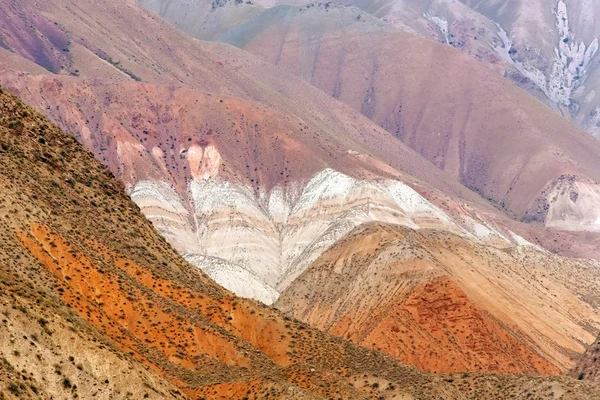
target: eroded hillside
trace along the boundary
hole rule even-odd
[[[426,371],[437,372],[481,371],[505,374],[517,373],[554,374],[571,368],[599,328],[597,285],[595,277],[598,266],[596,262],[571,260],[527,247],[503,250],[476,244],[454,235],[429,230],[415,231],[405,228],[380,224],[367,224],[356,229],[326,252],[283,292],[276,305],[285,312],[314,326],[368,347],[374,348]]]
[[[555,397],[553,393],[562,393],[563,399],[583,399],[596,392],[584,382],[562,378],[495,377],[463,375],[447,379],[424,374],[378,352],[362,348],[319,331],[256,302],[234,297],[186,262],[156,232],[125,193],[122,184],[81,145],[4,90],[0,94],[0,178],[3,189],[0,199],[0,248],[3,322],[2,336],[0,379],[5,398],[128,397],[132,398],[203,397],[208,399],[251,398],[314,399],[327,398],[358,399],[365,398],[471,399],[493,395],[497,398]]]
[[[593,342],[592,342],[582,357],[570,372],[571,377],[581,380],[595,381],[597,382],[600,376],[600,338],[598,338]]]
[[[388,105],[393,103],[372,91],[367,107],[392,113],[390,124],[412,120],[411,135],[420,140],[433,131],[434,141],[418,144],[418,150],[445,148],[429,162],[379,125],[360,115],[359,103],[351,103],[355,110],[302,80],[246,52],[227,45],[196,41],[133,3],[56,0],[44,3],[26,1],[21,8],[12,3],[0,4],[7,21],[19,19],[24,23],[2,25],[4,38],[0,82],[66,130],[71,132],[126,185],[126,190],[158,230],[185,258],[235,293],[271,304],[285,287],[329,246],[361,223],[375,221],[447,230],[480,242],[506,247],[529,241],[540,243],[555,251],[583,257],[600,255],[595,230],[595,161],[587,156],[594,152],[594,145],[577,136],[565,139],[568,151],[558,150],[564,143],[551,142],[539,152],[540,132],[550,127],[551,131],[572,132],[572,128],[561,123],[548,123],[544,115],[522,128],[515,129],[517,117],[505,123],[489,121],[488,114],[503,114],[502,108],[489,110],[486,96],[480,107],[439,114],[439,104],[454,104],[452,99],[482,92],[475,87],[462,91],[443,69],[430,73],[443,81],[435,86],[436,99],[426,105],[427,117],[421,118],[420,101],[404,103],[401,119]],[[345,71],[335,92],[362,101],[361,90],[385,86],[388,94],[398,89],[381,83],[393,69],[341,62],[329,69],[330,55],[365,51],[384,60],[394,55],[414,78],[429,73],[411,64],[430,65],[438,46],[404,34],[390,41],[381,21],[363,16],[357,21],[357,9],[320,5],[300,12],[296,7],[272,16],[265,28],[276,45],[295,50],[282,52],[280,67],[286,67],[307,51],[315,65],[300,59],[303,79],[308,70],[322,83],[329,83],[330,71]],[[434,135],[448,120],[466,118],[471,111],[479,118],[472,125],[473,147],[457,137]],[[485,81],[484,69],[447,46],[438,52],[449,64],[461,66],[454,72]],[[519,145],[521,166],[512,159],[514,141],[507,137],[500,143],[481,143],[478,126],[496,139],[504,132],[525,132],[528,139]],[[516,99],[508,84],[491,85],[496,101],[506,94],[507,108],[516,103],[537,109],[535,103]],[[321,51],[291,37],[304,37],[309,21],[325,28],[311,31]],[[428,91],[409,85],[401,98],[415,98]],[[550,229],[517,223],[509,218],[524,216],[527,221],[544,222]],[[266,33],[256,32],[254,46],[260,46]],[[402,51],[417,46],[422,52],[413,55]],[[365,40],[382,36],[386,38],[371,45]],[[471,191],[460,184],[458,178],[480,192]],[[229,12],[219,4],[211,13]],[[354,79],[364,71],[372,80]],[[401,57],[404,53],[416,57],[414,63]],[[347,26],[344,37],[334,33]],[[451,132],[459,132],[461,124],[455,123]],[[19,39],[28,38],[26,47]]]
[[[600,149],[597,141],[495,72],[450,46],[424,39],[382,23],[367,11],[383,13],[397,11],[416,24],[423,20],[437,30],[445,23],[447,41],[451,40],[448,30],[451,25],[460,39],[460,23],[471,18],[467,7],[457,1],[446,7],[463,10],[455,26],[442,17],[443,11],[452,13],[441,4],[428,10],[421,2],[356,2],[368,12],[355,8],[326,3],[313,3],[294,7],[283,1],[281,6],[270,2],[231,24],[227,30],[214,39],[238,46],[309,82],[372,120],[454,178],[512,213],[522,221],[537,222],[566,231],[598,232],[597,196],[600,177],[597,173]],[[146,6],[164,16],[189,34],[202,37],[203,18],[181,20],[176,17],[186,13],[228,14],[240,8],[228,2],[222,8],[207,11],[184,2],[140,1]],[[590,63],[589,57],[579,54],[575,44],[561,42],[561,58],[579,60],[581,80],[570,78],[571,83],[548,83],[549,90],[572,90],[583,81],[584,71]],[[544,14],[551,14],[552,7],[541,1]],[[486,21],[485,29],[497,29],[492,22]],[[564,185],[573,196],[565,196]],[[493,51],[490,45],[482,45],[489,51]],[[496,32],[488,34],[499,40]],[[521,59],[521,50],[515,57]]]
[[[360,348],[282,317],[279,313],[257,303],[235,298],[182,259],[155,231],[124,192],[121,184],[71,137],[62,133],[46,120],[3,91],[0,95],[0,161],[2,169],[1,238],[3,300],[8,340],[3,342],[5,392],[35,395],[32,385],[58,397],[75,392],[88,396],[97,384],[98,395],[107,396],[123,391],[131,396],[185,396],[215,398],[264,398],[267,394],[279,398],[319,398],[333,396],[345,398],[371,398],[379,391],[376,386],[357,384],[365,379],[396,387],[394,394],[413,394],[423,398],[460,395],[447,383],[417,372],[377,353]],[[119,367],[128,372],[118,376]],[[132,388],[124,387],[125,378]]]

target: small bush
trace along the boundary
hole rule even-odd
[[[8,387],[8,390],[12,393],[16,395],[19,395],[20,393],[20,389],[18,385],[16,383],[12,382],[11,382]]]

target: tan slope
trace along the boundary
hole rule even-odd
[[[175,387],[151,370],[120,352],[109,341],[90,330],[85,323],[67,314],[64,309],[58,313],[49,303],[55,302],[55,298],[45,299],[38,294],[30,293],[31,288],[19,287],[19,283],[4,268],[0,273],[4,282],[0,303],[2,322],[0,333],[0,396],[6,399],[74,398],[94,398],[106,400],[129,393],[133,398],[168,399],[184,398]],[[39,300],[45,304],[41,307],[35,302]]]
[[[479,370],[506,373],[525,371],[540,373],[553,373],[552,364],[563,370],[570,368],[598,329],[597,288],[594,279],[597,263],[571,260],[524,248],[503,250],[477,245],[458,237],[433,231],[416,232],[405,228],[378,224],[371,224],[358,228],[322,255],[310,268],[285,290],[276,304],[280,309],[310,324],[369,347],[377,348],[404,361],[414,363],[422,369],[436,371]]]
[[[452,176],[514,212],[520,218],[545,222],[550,225],[562,221],[561,217],[547,211],[554,196],[547,195],[561,177],[573,175],[584,184],[592,184],[597,192],[600,145],[568,122],[473,59],[450,47],[388,28],[367,30],[362,27],[369,24],[348,16],[357,14],[356,9],[334,7],[331,11],[324,6],[300,7],[282,17],[266,20],[260,29],[251,29],[256,17],[248,19],[246,24],[236,25],[228,35],[227,40],[301,77],[364,114],[396,136]],[[597,230],[596,215],[586,215],[576,203],[568,204],[568,214],[578,214],[579,224],[563,223],[569,229]],[[352,21],[342,28],[330,23],[334,14]],[[308,28],[319,25],[322,29]]]

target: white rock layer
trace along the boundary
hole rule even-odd
[[[502,58],[512,64],[520,72],[542,90],[550,100],[557,104],[567,106],[571,105],[575,90],[582,86],[588,75],[599,46],[599,39],[595,37],[587,47],[583,41],[577,42],[569,26],[569,20],[566,2],[559,0],[554,11],[556,19],[556,29],[558,33],[559,41],[554,51],[555,55],[551,71],[548,76],[542,71],[528,63],[527,65],[512,58],[509,52],[513,45],[506,31],[498,24],[498,34],[503,43],[503,47],[494,48]]]
[[[307,268],[322,252],[357,226],[365,222],[378,221],[399,224],[414,228],[434,228],[454,232],[483,242],[508,245],[515,242],[509,234],[502,234],[488,222],[478,218],[450,216],[427,200],[409,186],[397,180],[360,180],[326,168],[303,185],[299,184],[284,189],[276,187],[269,193],[256,194],[250,187],[224,180],[211,174],[200,173],[190,182],[187,195],[189,204],[166,182],[141,181],[129,189],[131,197],[169,242],[193,264],[197,266],[223,286],[241,296],[253,298],[269,304],[276,300],[278,293]],[[208,165],[196,170],[212,170]]]
[[[600,232],[600,185],[593,183],[588,183],[575,180],[564,179],[555,184],[550,191],[547,196],[549,207],[545,222],[546,226],[573,231],[577,231]]]

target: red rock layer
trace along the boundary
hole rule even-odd
[[[504,374],[525,373],[529,374],[556,375],[560,373],[559,369],[535,353],[486,313],[477,308],[454,281],[449,277],[443,276],[421,284],[414,291],[406,301],[393,307],[374,329],[358,343],[384,352],[409,364],[415,365],[423,371],[438,373],[469,371]],[[336,333],[336,324],[330,332]]]

